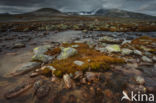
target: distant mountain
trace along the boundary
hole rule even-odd
[[[113,17],[126,18],[130,18],[145,19],[156,19],[156,17],[155,16],[151,16],[146,14],[139,13],[127,11],[126,10],[112,9],[102,9],[104,8],[96,10],[95,14],[94,15],[102,16],[109,17]]]
[[[66,15],[61,12],[55,9],[49,8],[43,8],[32,12],[26,13],[24,14],[27,15],[40,16],[55,16]]]

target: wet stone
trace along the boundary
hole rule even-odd
[[[40,99],[48,95],[50,88],[48,85],[43,85],[40,87],[39,88],[36,92],[36,96]]]
[[[142,56],[142,52],[138,50],[134,50],[134,54]]]
[[[145,56],[143,56],[142,59],[144,62],[151,62],[153,61],[149,58]]]
[[[25,44],[23,43],[17,43],[15,44],[14,44],[13,48],[21,48],[25,47]]]

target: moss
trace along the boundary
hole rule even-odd
[[[154,46],[156,42],[156,38],[154,38],[146,36],[142,36],[142,37],[137,38],[132,41],[131,44],[137,49],[146,51],[155,52],[156,52],[156,47]]]
[[[59,54],[61,51],[61,49],[59,48],[55,48],[51,51],[52,50],[49,50],[44,54],[52,56],[55,55]]]
[[[60,77],[62,77],[63,74],[61,70],[56,70],[56,72],[55,70],[53,74],[55,74],[55,76]]]
[[[74,73],[74,72],[79,70],[84,71],[88,70],[89,69],[93,70],[94,72],[95,70],[98,71],[100,69],[104,70],[108,70],[110,68],[110,64],[119,63],[124,63],[124,60],[119,58],[116,58],[104,55],[104,54],[97,51],[93,49],[90,49],[87,44],[71,43],[73,44],[63,44],[64,48],[65,47],[73,45],[78,45],[80,46],[76,48],[78,52],[79,53],[75,55],[66,59],[62,60],[55,60],[51,62],[53,63],[50,63],[50,65],[56,68],[60,72],[64,74],[65,73]],[[83,62],[85,63],[81,66],[79,66],[75,64],[74,63],[75,60],[78,60]],[[57,70],[56,75],[58,75],[59,74]]]

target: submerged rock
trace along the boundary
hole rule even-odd
[[[99,38],[100,43],[101,42],[112,43],[119,44],[117,43],[122,43],[122,40],[118,39],[114,39],[114,38],[109,36],[106,36]]]
[[[39,65],[42,63],[36,62],[29,62],[23,65],[17,70],[15,71],[18,73],[23,74],[33,70],[34,69],[41,66]]]
[[[90,81],[95,81],[99,80],[100,74],[101,73],[88,72],[87,71],[85,75],[87,80]]]
[[[25,44],[23,43],[17,43],[15,44],[14,44],[13,48],[21,48],[25,47]]]
[[[121,50],[119,45],[109,45],[107,46],[106,47],[107,51],[110,52],[120,52]]]
[[[74,65],[75,64],[79,66],[81,66],[85,63],[84,62],[80,61],[74,61]]]
[[[57,57],[58,60],[67,59],[67,58],[72,56],[78,53],[76,49],[69,47],[67,48],[62,48],[61,54]]]
[[[48,95],[49,91],[50,91],[50,87],[47,82],[48,81],[38,80],[40,81],[36,81],[34,84],[34,88],[33,86],[34,91],[34,95],[38,96],[36,97],[40,99]]]
[[[6,99],[10,99],[18,96],[23,93],[27,90],[33,85],[31,84],[23,84],[19,86],[18,86],[15,88],[6,93],[4,96]]]

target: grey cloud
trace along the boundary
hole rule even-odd
[[[4,12],[19,13],[26,12],[38,9],[39,8],[43,8],[48,7],[58,9],[62,11],[89,11],[94,9],[103,7],[104,8],[116,8],[126,10],[139,12],[154,15],[156,15],[156,0],[0,0],[0,12]]]

